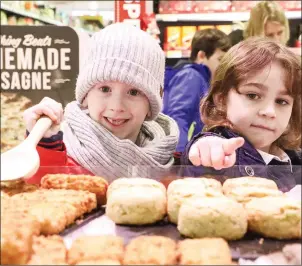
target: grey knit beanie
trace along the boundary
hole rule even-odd
[[[142,91],[149,99],[151,111],[151,117],[148,117],[148,121],[156,118],[160,111],[162,106],[162,101],[160,95],[160,89],[163,85],[164,80],[165,58],[164,53],[155,39],[147,33],[127,23],[115,23],[94,34],[91,40],[88,53],[82,69],[79,74],[76,86],[76,100],[81,103],[90,89],[97,83],[107,81],[117,81],[126,83]]]

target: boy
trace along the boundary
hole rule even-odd
[[[179,159],[181,154],[185,149],[185,147],[190,138],[202,130],[203,126],[202,122],[200,121],[199,104],[201,98],[205,95],[208,90],[211,77],[214,73],[221,59],[225,53],[231,46],[230,41],[227,35],[221,31],[216,29],[207,29],[196,32],[192,41],[190,61],[175,66],[176,69],[180,69],[171,79],[168,83],[168,88],[164,88],[164,102],[163,113],[170,116],[177,122],[180,132],[179,142],[176,149],[175,158]]]

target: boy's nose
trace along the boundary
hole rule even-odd
[[[116,112],[122,112],[126,109],[125,108],[123,101],[121,97],[110,97],[112,98],[108,99],[108,105],[107,105],[110,110]]]

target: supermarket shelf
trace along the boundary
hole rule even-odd
[[[189,50],[168,50],[170,51],[165,51],[165,54],[166,58],[185,58],[190,57],[190,55],[191,51]]]
[[[249,20],[250,12],[220,12],[218,13],[201,13],[179,14],[157,14],[156,16],[156,20],[159,21],[171,22],[184,21],[245,21]],[[287,11],[285,12],[288,19],[301,19],[301,10],[297,11]]]
[[[37,14],[35,14],[31,12],[20,10],[16,10],[13,8],[12,8],[1,2],[1,10],[13,13],[20,16],[28,17],[33,19],[38,20],[47,24],[55,25],[59,26],[63,26],[64,24],[58,21],[50,19],[44,18],[43,18]]]

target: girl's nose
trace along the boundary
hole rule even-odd
[[[259,115],[264,116],[271,118],[275,118],[276,116],[275,103],[269,103],[271,104],[267,104],[260,109],[259,111]]]

